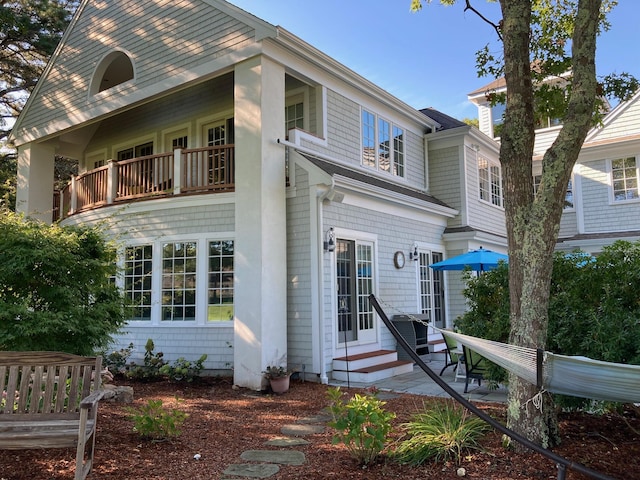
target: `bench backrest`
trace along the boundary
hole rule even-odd
[[[79,415],[79,405],[82,399],[88,396],[92,391],[100,388],[101,357],[87,357],[57,352],[0,352],[0,391],[2,395],[0,402],[0,421],[19,416],[31,416],[36,415],[65,418],[70,415]]]

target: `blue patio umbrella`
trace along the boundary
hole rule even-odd
[[[501,260],[508,264],[508,256],[504,254],[485,249],[481,248],[432,264],[430,267],[435,270],[463,270],[467,267],[474,271],[481,271],[490,270],[496,268]]]

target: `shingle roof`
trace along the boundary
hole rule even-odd
[[[430,107],[419,110],[420,112],[439,123],[442,127],[438,130],[445,130],[459,127],[468,125],[463,122],[439,111]]]
[[[322,170],[332,176],[338,175],[380,188],[421,200],[425,202],[453,209],[454,208],[433,196],[424,192],[406,187],[390,182],[384,180],[380,178],[368,175],[331,162],[326,161],[309,154],[298,151],[298,153]]]

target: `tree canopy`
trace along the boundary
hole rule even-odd
[[[0,271],[0,350],[50,350],[89,355],[110,343],[112,335],[124,325],[124,300],[113,279],[116,273],[116,247],[105,240],[97,227],[64,227],[57,225],[46,225],[5,210],[0,212],[0,263],[4,266]]]

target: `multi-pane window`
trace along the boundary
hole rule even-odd
[[[285,124],[287,133],[290,130],[295,128],[302,129],[304,128],[304,112],[303,103],[299,102],[291,105],[286,106],[285,111]]]
[[[163,243],[161,302],[161,319],[167,321],[174,321],[195,320],[196,310],[196,281],[197,247],[195,242]]]
[[[208,321],[228,321],[233,320],[234,310],[234,240],[209,241],[208,264]]]
[[[183,135],[185,136],[181,136],[174,138],[171,140],[172,144],[172,149],[183,149],[187,148],[188,142],[188,135]]]
[[[372,274],[373,262],[373,250],[371,245],[363,244],[357,244],[357,280],[358,310],[358,325],[359,331],[368,330],[374,328],[374,315],[373,308],[368,297],[373,293],[373,278]]]
[[[614,201],[634,200],[639,198],[638,171],[638,165],[636,157],[628,157],[626,158],[616,159],[611,161],[611,170],[613,194]]]
[[[117,152],[117,160],[119,161],[151,155],[153,154],[153,142],[147,142],[147,143],[128,148]]]
[[[361,116],[362,140],[362,164],[367,167],[375,168],[379,170],[391,173],[397,176],[404,176],[404,165],[405,147],[404,130],[388,121],[379,117],[372,113],[363,109]]]
[[[564,209],[573,209],[574,206],[572,180],[571,178],[568,183],[566,193],[565,191],[565,196]],[[541,175],[534,175],[534,194],[536,194],[540,185],[542,177]]]
[[[129,304],[129,318],[132,320],[151,320],[152,272],[153,250],[152,245],[143,245],[145,246],[128,247],[125,251],[124,280],[124,292]]]
[[[419,254],[419,290],[421,313],[428,314],[432,324],[440,328],[444,328],[444,277],[442,271],[433,271],[429,265],[443,260],[443,254],[438,252],[421,252]]]
[[[479,189],[479,195],[481,200],[485,201],[497,206],[502,206],[502,196],[501,173],[500,166],[483,157],[478,156],[478,163]]]

